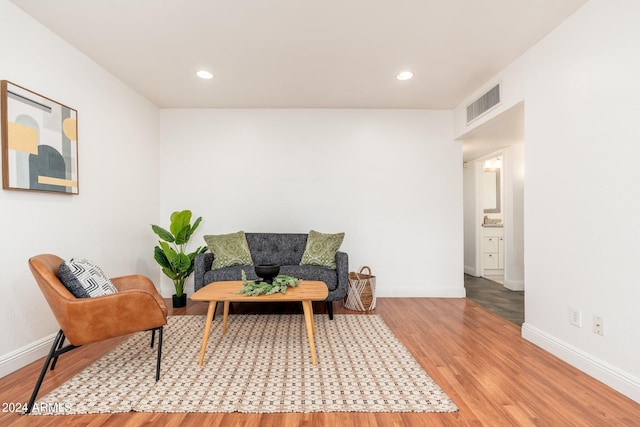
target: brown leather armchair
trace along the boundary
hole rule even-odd
[[[52,254],[43,254],[29,258],[29,267],[48,303],[59,325],[60,329],[46,360],[27,407],[26,413],[30,413],[47,370],[54,369],[59,355],[82,345],[136,332],[152,330],[151,347],[154,345],[156,329],[159,333],[157,362],[156,367],[156,382],[159,378],[160,370],[163,326],[167,324],[167,309],[164,301],[149,278],[141,275],[124,276],[110,279],[119,292],[94,298],[76,298],[62,283],[57,276],[58,268],[64,260]],[[65,337],[69,344],[64,348]]]

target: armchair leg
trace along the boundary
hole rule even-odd
[[[26,409],[24,413],[29,414],[32,410],[38,393],[47,371],[51,364],[51,370],[53,370],[59,356],[64,353],[77,347],[71,344],[66,347],[62,348],[65,340],[65,336],[62,330],[59,331],[52,345],[49,353],[46,359],[29,401]]]
[[[66,338],[63,332],[62,338],[60,340],[58,345],[56,349],[56,353],[51,364],[50,370],[54,370],[57,363],[58,358],[60,354],[61,353],[58,353],[63,346],[64,343]]]
[[[333,320],[333,301],[326,301],[326,306],[330,321],[331,320]]]
[[[163,331],[163,327],[158,327],[160,328],[157,328],[159,332],[158,343],[158,353],[157,357],[156,374],[156,383],[159,379],[160,375],[161,362],[162,350]],[[155,328],[153,331],[153,336],[155,336]]]
[[[59,356],[78,347],[71,344],[65,347],[63,347],[66,337],[62,330],[59,331],[55,338],[48,355],[45,361],[25,411],[24,414],[29,414],[33,409],[37,395],[40,389],[47,371],[49,368],[53,370]],[[158,351],[156,369],[156,381],[159,381],[160,373],[162,352],[163,332],[163,327],[152,329],[152,337],[151,346],[153,347],[155,339],[155,331],[158,330]]]

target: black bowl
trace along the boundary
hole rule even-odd
[[[268,283],[272,283],[274,278],[277,276],[280,270],[280,266],[277,264],[264,264],[260,265],[255,265],[254,270],[257,276],[261,278]]]

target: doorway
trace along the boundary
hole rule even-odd
[[[524,103],[520,103],[486,122],[463,136],[464,180],[464,257],[465,287],[470,298],[479,298],[476,291],[487,291],[491,288],[502,295],[497,297],[502,303],[514,305],[502,308],[508,312],[523,311],[524,303]]]
[[[476,179],[480,182],[479,191],[477,198],[481,217],[481,236],[477,244],[480,255],[480,276],[504,286],[505,257],[503,189],[504,185],[503,178],[503,164],[504,152],[500,151],[477,160],[477,172]]]

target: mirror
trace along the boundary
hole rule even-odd
[[[484,209],[484,213],[500,213],[500,169],[484,169],[483,174],[483,187]]]

